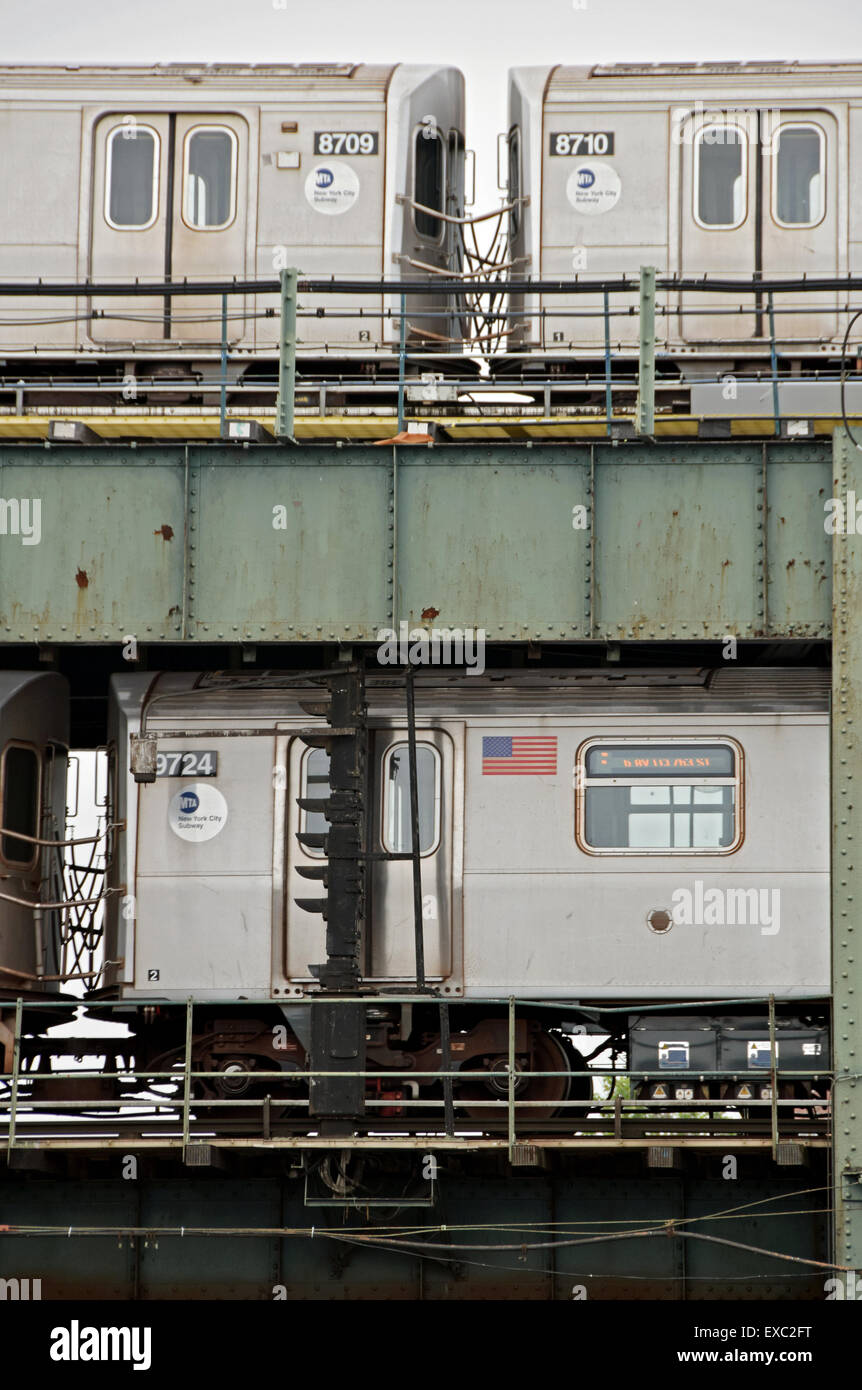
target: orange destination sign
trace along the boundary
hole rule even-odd
[[[734,751],[726,745],[595,745],[587,751],[586,774],[589,778],[611,777],[624,779],[644,777],[664,777],[697,779],[704,777],[728,778],[734,775]]]

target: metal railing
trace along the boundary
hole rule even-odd
[[[488,1068],[452,1066],[450,1044],[442,1040],[440,1069],[365,1067],[351,1074],[385,1087],[385,1092],[366,1096],[363,1115],[352,1122],[353,1133],[338,1133],[338,1147],[426,1147],[431,1143],[470,1148],[507,1148],[511,1157],[517,1145],[538,1143],[548,1147],[755,1146],[776,1149],[782,1140],[822,1147],[828,1140],[830,1072],[777,1067],[774,1011],[770,1011],[772,1042],[769,1069],[636,1069],[603,1064],[549,1071],[520,1071],[517,1020],[543,1007],[535,1001],[513,998],[482,1001],[483,1009],[505,1011],[507,1042],[503,1095],[459,1097],[453,1088],[466,1082],[489,1083]],[[8,1150],[35,1148],[116,1148],[123,1145],[188,1149],[191,1144],[309,1148],[331,1147],[334,1140],[311,1110],[310,1081],[344,1077],[344,1072],[309,1068],[268,1070],[231,1064],[229,1084],[248,1079],[263,1095],[196,1094],[196,1082],[215,1090],[226,1080],[224,1070],[195,1066],[195,1009],[281,1010],[286,1001],[98,1001],[98,1012],[116,1012],[121,1019],[152,1009],[177,1017],[169,1068],[138,1064],[135,1038],[33,1035],[26,1028],[27,1010],[37,1013],[44,1031],[46,1013],[72,1013],[81,1001],[16,999],[13,1027],[6,1032],[6,1063],[0,1078],[0,1138]],[[711,1085],[770,1084],[769,1098],[723,1096],[656,1099],[620,1094],[620,1088],[663,1081],[675,1086],[690,1081],[692,1092]],[[416,993],[338,997],[338,1002],[363,1007],[397,1004],[477,1008],[477,1002]],[[587,1082],[589,1096],[528,1099],[518,1095],[521,1084],[556,1078],[567,1092],[572,1081]],[[46,1055],[105,1058],[105,1067],[53,1071],[40,1065]],[[118,1094],[89,1098],[71,1095],[75,1085],[95,1080],[112,1085]],[[781,1085],[802,1080],[820,1087],[824,1095],[779,1098]],[[440,1084],[444,1095],[407,1095],[421,1081]],[[38,1098],[39,1086],[69,1086],[70,1097]],[[545,1008],[565,1015],[566,1005],[545,1003]],[[25,1064],[39,1058],[39,1069]]]
[[[808,359],[802,379],[835,389],[826,417],[843,414],[852,361],[854,387],[862,383],[855,348],[848,359],[849,332],[862,312],[861,277],[712,278],[662,274],[645,266],[636,277],[541,279],[437,274],[402,280],[303,277],[295,268],[283,269],[277,279],[174,281],[0,283],[0,300],[74,299],[81,309],[68,315],[0,312],[0,323],[30,324],[37,336],[56,322],[79,322],[89,328],[107,319],[162,323],[162,313],[141,314],[120,303],[115,314],[95,300],[209,298],[212,307],[171,312],[173,339],[131,337],[123,349],[138,360],[131,378],[41,376],[32,353],[23,375],[0,376],[0,395],[10,395],[16,415],[23,414],[26,399],[40,393],[60,401],[90,392],[115,397],[122,387],[125,413],[134,413],[138,399],[185,393],[218,401],[221,436],[229,438],[231,418],[242,414],[244,398],[280,440],[291,440],[302,412],[325,415],[337,395],[340,408],[379,413],[394,415],[400,433],[411,418],[426,421],[441,411],[466,418],[500,412],[553,422],[555,411],[601,418],[608,435],[625,423],[639,436],[653,435],[657,413],[673,413],[681,393],[727,382],[727,369],[719,364],[713,374],[687,371],[686,360],[738,358],[752,363],[752,372],[736,370],[733,384],[766,386],[774,434],[781,434],[782,420],[801,411],[782,409],[781,390],[799,387],[799,360]],[[191,352],[218,363],[217,375],[141,376],[148,357]],[[243,335],[257,320],[279,319],[270,344],[243,342]],[[118,344],[105,341],[75,348],[95,366]],[[387,381],[344,370],[348,362],[386,365]],[[338,337],[338,326],[361,322],[369,324],[360,336]],[[255,376],[255,362],[278,358],[277,370]],[[205,343],[194,329],[203,322],[218,328]],[[330,336],[303,332],[305,324],[332,326]],[[39,340],[39,359],[51,359],[50,345]],[[261,296],[277,297],[277,304],[256,308]],[[740,331],[741,319],[754,322],[757,332]],[[789,315],[794,333],[781,334],[782,321]],[[686,336],[694,318],[701,322],[696,337]],[[360,297],[380,301],[379,306],[353,303]],[[309,307],[302,302],[309,295],[325,301]],[[328,372],[326,362],[337,358],[341,369]],[[551,358],[564,373],[549,370]],[[442,336],[433,323],[448,325]],[[538,358],[538,377],[529,367]]]

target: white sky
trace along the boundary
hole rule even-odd
[[[274,9],[273,0],[36,0],[0,0],[0,62],[64,62],[275,61],[438,62],[460,66],[468,82],[468,144],[477,150],[479,166],[478,202],[486,207],[496,202],[495,137],[505,124],[506,70],[514,65],[669,60],[862,59],[862,0],[611,0],[371,0],[287,0],[286,9]]]

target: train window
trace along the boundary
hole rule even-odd
[[[414,149],[414,202],[425,208],[440,212],[445,211],[444,150],[441,132],[434,126],[424,124],[416,133]],[[413,211],[416,231],[423,237],[437,241],[442,239],[444,224],[430,212],[417,209]]]
[[[39,796],[39,756],[33,748],[18,744],[8,744],[3,754],[0,782],[2,782],[2,827],[4,832],[17,831],[32,838],[38,836]],[[9,833],[4,833],[0,842],[0,851],[7,863],[30,867],[35,864],[38,852],[36,846]]]
[[[151,127],[126,123],[111,130],[106,143],[105,219],[113,228],[124,230],[145,230],[156,221],[158,206],[159,134]]]
[[[790,227],[814,226],[824,215],[824,171],[825,134],[819,127],[806,124],[788,125],[779,127],[773,146],[772,212],[774,220],[780,225]]]
[[[383,802],[382,833],[383,849],[393,853],[409,853],[412,847],[408,744],[399,743],[389,747],[384,755],[382,771]],[[433,853],[439,841],[441,780],[440,755],[432,745],[417,742],[417,786],[420,853],[425,854]]]
[[[237,142],[235,133],[230,128],[219,126],[198,126],[186,134],[184,145],[183,185],[185,190],[183,213],[184,220],[189,227],[199,230],[219,230],[228,226],[233,220],[235,213],[236,151]]]
[[[324,749],[311,749],[304,755],[302,770],[302,797],[329,797],[330,791],[329,779],[330,757]],[[301,833],[323,834],[329,831],[330,824],[321,812],[302,810],[301,815]],[[312,857],[324,857],[324,851],[303,846],[303,852]]]
[[[669,853],[731,853],[741,840],[741,820],[739,811],[741,750],[728,741],[638,741],[592,742],[582,748],[579,758],[577,837],[580,847],[588,852]]]
[[[695,220],[703,227],[728,230],[740,226],[747,215],[746,179],[747,175],[747,144],[744,132],[738,126],[727,123],[711,123],[698,131],[695,142]]]
[[[521,206],[519,200],[521,193],[520,134],[518,127],[513,127],[508,137],[508,175],[507,200],[513,205],[510,214],[510,235],[514,237],[519,229],[521,217]]]

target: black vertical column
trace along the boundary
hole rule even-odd
[[[325,835],[300,832],[297,839],[307,847],[324,850],[326,864],[299,867],[300,876],[324,883],[326,898],[295,900],[302,909],[322,915],[326,923],[326,961],[309,967],[327,995],[345,995],[345,1000],[314,1000],[311,1005],[311,1070],[341,1074],[311,1081],[310,1114],[317,1116],[353,1118],[364,1114],[364,1077],[366,1024],[364,1004],[348,1002],[346,995],[360,996],[362,982],[361,955],[366,893],[366,810],[364,802],[367,729],[363,675],[357,667],[332,675],[327,730],[303,735],[305,743],[327,749],[330,755],[329,796],[325,798],[297,798],[302,809],[322,813],[330,825]]]

